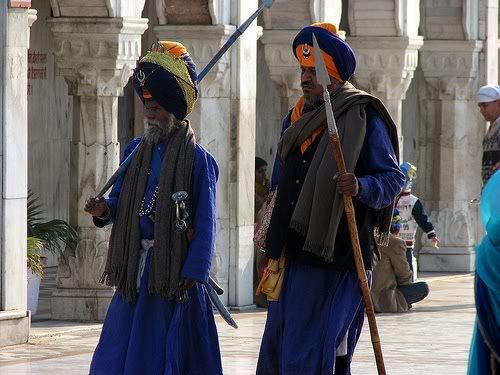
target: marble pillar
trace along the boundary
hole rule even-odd
[[[425,79],[425,88],[421,94],[422,117],[420,122],[418,143],[419,161],[418,194],[425,203],[441,243],[439,249],[423,247],[420,253],[420,269],[424,271],[472,271],[474,266],[474,247],[478,242],[478,207],[470,201],[479,197],[481,186],[480,170],[481,160],[481,145],[484,123],[481,119],[476,105],[475,94],[478,88],[479,65],[482,48],[482,41],[430,40],[425,42],[421,52],[421,65]]]
[[[407,90],[413,78],[414,72],[418,64],[418,52],[423,44],[423,38],[419,36],[379,37],[347,37],[347,41],[355,51],[357,58],[357,64],[355,78],[360,87],[381,99],[387,108],[398,128],[400,151],[400,158],[403,157],[402,105]]]
[[[221,298],[233,309],[245,309],[253,307],[253,216],[254,194],[255,119],[256,74],[256,44],[260,33],[254,22],[212,69],[200,85],[199,98],[193,112],[188,118],[192,123],[198,141],[212,153],[218,161],[220,173],[217,188],[217,228],[216,251],[212,266],[212,272],[227,292]],[[257,1],[245,1],[239,0],[215,1],[208,1],[210,6],[207,10],[208,18],[198,12],[190,18],[185,18],[185,25],[173,25],[167,24],[169,18],[163,9],[157,9],[160,25],[154,27],[154,34],[159,39],[176,40],[186,45],[190,54],[197,65],[197,72],[201,71],[235,30],[235,26],[244,22],[258,7]],[[193,25],[207,19],[211,21],[211,25],[202,24]]]
[[[231,155],[229,162],[230,234],[229,263],[230,267],[229,280],[229,303],[233,308],[242,309],[253,307],[253,275],[254,265],[253,260],[254,248],[253,243],[254,221],[255,145],[256,104],[257,50],[256,46],[259,35],[255,21],[240,38],[239,43],[235,44],[231,51],[231,115],[229,124],[231,131]],[[238,25],[242,24],[258,7],[258,0],[241,0],[234,3],[235,8],[231,18],[231,23]]]
[[[0,11],[2,28],[1,37],[2,48],[0,56],[5,63],[2,68],[3,76],[1,94],[0,136],[2,141],[0,144],[1,174],[2,181],[1,188],[0,218],[1,222],[0,249],[0,346],[10,345],[27,342],[29,336],[30,318],[27,309],[27,269],[26,265],[27,251],[26,247],[27,229],[27,124],[27,52],[29,45],[29,28],[36,19],[36,11],[29,9],[31,1],[8,1],[6,7],[4,2]]]
[[[52,318],[62,320],[100,321],[104,319],[113,291],[98,282],[102,274],[107,252],[110,227],[102,229],[94,227],[91,217],[83,211],[84,202],[101,188],[117,167],[119,162],[119,147],[117,125],[118,97],[123,95],[123,88],[131,75],[140,54],[141,35],[147,27],[147,20],[139,18],[75,18],[57,17],[48,21],[54,35],[54,52],[59,75],[63,75],[68,85],[69,94],[73,97],[73,121],[71,125],[69,221],[78,229],[79,241],[75,251],[66,250],[60,258],[57,280],[57,288],[52,297]]]
[[[229,51],[219,61],[206,76],[199,86],[199,96],[193,112],[188,116],[196,135],[197,141],[205,147],[216,159],[219,165],[219,177],[217,185],[217,232],[215,250],[211,272],[225,291],[229,291],[230,268],[229,264],[230,254],[230,234],[231,230],[230,221],[230,170],[228,164],[231,154],[231,88],[230,81],[231,77],[230,56]],[[199,73],[217,52],[236,29],[234,25],[218,24],[216,25],[160,25],[154,27],[154,32],[157,38],[161,40],[169,38],[180,42],[186,46],[197,67]],[[229,303],[228,293],[224,293],[221,297],[225,303]]]
[[[380,98],[386,106],[393,118],[398,128],[400,151],[400,158],[403,158],[403,143],[402,104],[418,63],[418,51],[423,43],[423,38],[419,35],[420,5],[418,1],[403,0],[394,2],[390,1],[350,0],[348,9],[349,35],[346,39],[356,52],[357,60],[355,79],[360,88],[364,89]]]

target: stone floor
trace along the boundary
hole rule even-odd
[[[431,293],[427,299],[414,307],[411,312],[403,314],[379,314],[377,318],[387,372],[394,375],[461,374],[466,373],[468,351],[475,311],[473,299],[473,275],[420,275],[430,283]],[[24,374],[46,374],[61,375],[86,374],[88,369],[92,353],[98,339],[101,325],[47,321],[33,324],[31,344],[0,348],[0,375]],[[265,311],[235,313],[235,318],[241,328],[233,330],[217,317],[225,374],[236,375],[254,374],[258,351],[266,315]],[[356,350],[352,370],[353,374],[377,374],[367,326],[366,325]]]

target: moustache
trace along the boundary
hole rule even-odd
[[[157,120],[153,120],[147,119],[144,121],[146,126],[151,127],[160,127],[161,125],[159,121]]]

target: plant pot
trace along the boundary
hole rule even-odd
[[[30,268],[27,269],[28,274],[27,281],[27,308],[31,313],[31,317],[37,312],[41,279],[41,278],[37,276],[32,272]]]

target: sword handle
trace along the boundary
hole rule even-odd
[[[223,288],[220,286],[218,284],[210,275],[208,281],[210,286],[215,290],[218,295],[222,295],[224,292]]]

